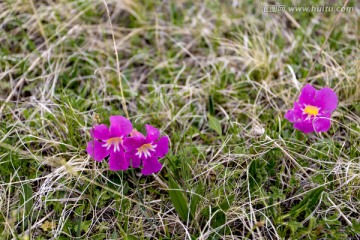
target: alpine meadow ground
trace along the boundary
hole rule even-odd
[[[358,1],[307,1],[306,6],[347,6],[349,11],[322,11],[290,10],[294,6],[305,6],[304,2],[289,0],[279,2],[248,0],[176,0],[58,0],[1,0],[0,8],[0,239],[287,239],[360,239],[360,6]],[[169,153],[160,160],[163,166],[157,174],[143,175],[138,167],[124,171],[110,171],[108,161],[97,162],[87,154],[86,145],[91,139],[90,130],[99,123],[109,124],[109,117],[115,115],[128,116],[135,128],[145,134],[145,123],[160,129],[162,135],[170,138]],[[334,90],[339,100],[337,108],[331,116],[331,126],[328,132],[305,134],[295,129],[284,117],[307,83],[318,89],[329,87]],[[272,6],[284,6],[285,10],[264,9],[265,3]]]

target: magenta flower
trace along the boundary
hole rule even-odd
[[[134,168],[139,167],[142,162],[143,166],[141,172],[145,175],[149,175],[157,172],[161,170],[162,166],[158,159],[164,157],[168,153],[169,147],[169,138],[165,136],[159,139],[160,135],[159,130],[155,128],[150,125],[146,125],[147,136],[146,137],[142,134],[136,130],[132,131],[129,137],[124,140],[124,147],[126,151],[126,158],[129,164]]]
[[[330,88],[322,88],[321,90],[317,90],[309,84],[307,84],[302,90],[299,97],[298,102],[295,102],[293,109],[287,111],[285,118],[294,124],[294,128],[295,128],[305,133],[318,132],[324,132],[328,131],[331,125],[330,117],[333,111],[337,108],[338,100],[336,93]]]
[[[105,124],[101,124],[94,127],[90,132],[93,139],[87,145],[87,153],[93,157],[97,161],[101,161],[110,154],[109,161],[109,168],[114,171],[121,170],[127,170],[129,165],[125,158],[125,154],[123,146],[123,142],[125,137],[131,133],[132,129],[132,125],[130,121],[126,118],[121,116],[110,116],[110,129]]]

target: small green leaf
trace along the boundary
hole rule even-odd
[[[234,200],[235,196],[233,193],[232,195],[228,196],[226,199],[225,198],[223,202],[219,204],[220,209],[222,209],[225,213],[230,207],[230,206]]]
[[[231,205],[235,198],[235,195],[231,195],[227,197],[217,206],[212,208],[212,212],[216,212],[215,213],[212,217],[211,222],[211,226],[213,229],[217,229],[217,234],[213,234],[210,239],[218,239],[218,234],[223,235],[224,235],[228,232],[227,227],[220,227],[226,224],[226,214],[227,210],[229,210]]]
[[[221,127],[220,122],[216,117],[209,115],[208,114],[208,118],[209,122],[208,123],[210,128],[214,130],[220,135],[222,135],[222,131]]]
[[[359,234],[360,234],[360,222],[356,221],[357,220],[352,220],[352,227],[355,232]]]
[[[214,229],[219,227],[225,224],[226,222],[226,217],[225,213],[221,210],[218,210],[213,216],[211,220],[211,227],[214,228]],[[222,228],[218,230],[220,231],[218,232],[220,232],[224,229]]]
[[[125,238],[125,240],[138,240],[138,238],[133,235],[127,234]]]
[[[209,96],[209,111],[210,115],[214,116],[215,114],[214,105],[213,101],[213,97],[211,96]]]
[[[323,191],[324,191],[324,187],[321,187],[315,190],[314,191],[309,197],[308,205],[307,205],[309,209],[311,209],[317,204],[318,204],[320,198]]]
[[[197,187],[194,194],[191,195],[190,208],[190,212],[192,217],[194,217],[196,213],[196,210],[198,210],[198,205],[201,199],[201,197],[199,197],[203,195],[203,185],[200,183]]]
[[[285,224],[290,228],[291,232],[294,232],[292,233],[296,232],[296,230],[304,226],[302,225],[304,224],[302,224],[298,222],[292,221],[294,222],[289,222]]]
[[[21,204],[24,204],[25,212],[26,217],[30,212],[32,208],[33,204],[33,200],[32,198],[33,192],[31,186],[28,184],[22,184],[23,192]]]
[[[184,193],[178,183],[171,179],[170,179],[168,183],[170,190],[169,188],[169,193],[171,201],[173,204],[176,211],[179,215],[180,217],[183,221],[187,221],[189,213],[189,211],[187,199]]]
[[[317,204],[322,192],[324,191],[324,187],[320,187],[320,188],[315,189],[308,193],[300,203],[299,203],[290,210],[290,214],[295,216],[299,214],[301,212],[306,209],[310,209],[316,204]]]

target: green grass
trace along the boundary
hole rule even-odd
[[[355,8],[353,12],[343,13],[337,18],[338,13],[262,13],[262,1],[147,1],[143,0],[103,1],[31,1],[5,0],[0,5],[0,239],[151,239],[293,239],[360,239],[360,106],[359,11],[354,0],[348,3]],[[122,103],[122,91],[133,126],[142,131],[145,122],[156,126],[171,139],[170,153],[162,159],[163,169],[156,175],[142,176],[139,169],[116,172],[109,171],[107,161],[97,163],[86,154],[85,147],[90,138],[89,130],[98,122],[107,123],[110,115],[126,115]],[[339,97],[339,106],[333,115],[331,128],[327,133],[306,135],[294,129],[283,116],[298,96],[299,90],[306,82],[318,87],[331,86]],[[285,6],[296,6],[295,1],[281,1]],[[120,68],[122,88],[120,90],[117,63]],[[326,5],[321,1],[312,1],[315,6]],[[114,56],[114,38],[119,60]],[[107,9],[112,23],[111,29]]]

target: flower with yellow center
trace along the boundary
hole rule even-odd
[[[297,101],[295,101],[292,109],[288,110],[284,116],[289,122],[293,123],[293,127],[298,130],[306,134],[314,132],[325,132],[329,130],[331,126],[331,114],[336,110],[338,103],[338,99],[337,95],[334,90],[328,87],[325,87],[319,90],[315,88],[310,84],[306,84],[302,89],[299,96]]]

